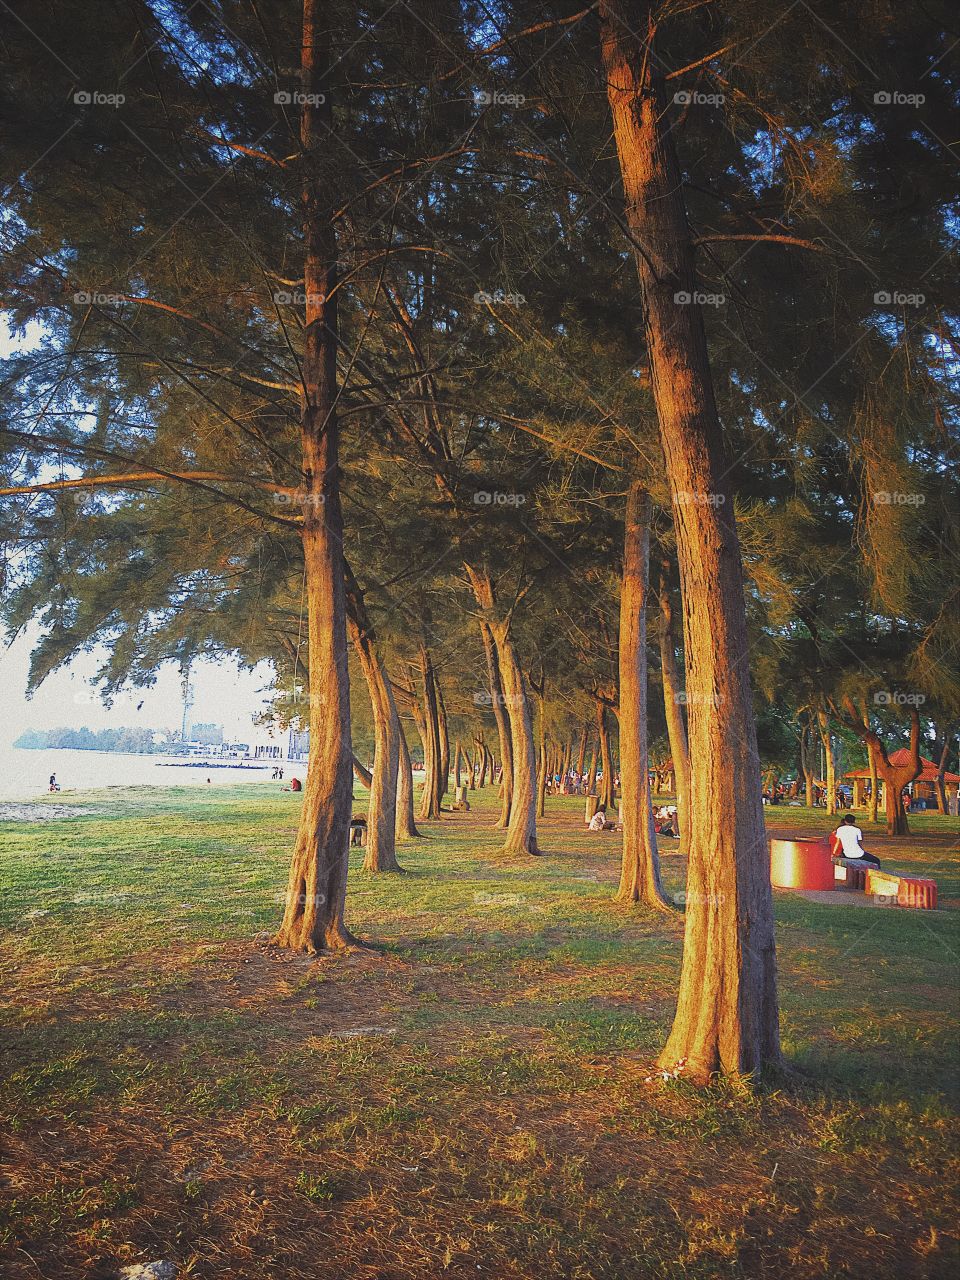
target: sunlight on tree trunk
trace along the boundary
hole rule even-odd
[[[337,379],[337,243],[333,225],[323,216],[324,184],[314,169],[330,130],[330,94],[323,91],[330,58],[329,33],[324,27],[322,0],[303,0],[302,84],[306,99],[301,119],[305,172],[303,189],[305,325],[302,371],[301,441],[304,491],[303,540],[307,607],[310,690],[310,750],[298,835],[290,869],[284,916],[275,940],[279,945],[310,953],[355,943],[344,922],[353,780],[343,554],[343,527],[339,487],[339,434],[336,413]]]
[[[623,833],[621,875],[617,897],[622,901],[637,902],[660,909],[668,907],[661,881],[652,810],[647,742],[648,697],[646,612],[648,603],[650,497],[637,479],[631,483],[627,496],[619,632],[619,714]]]
[[[703,1081],[716,1071],[745,1078],[781,1060],[773,915],[768,848],[760,795],[760,773],[749,676],[743,574],[700,309],[682,301],[697,291],[693,255],[660,60],[651,48],[655,34],[651,5],[617,0],[600,0],[602,59],[646,316],[647,345],[662,445],[673,499],[683,606],[691,767],[690,846],[684,948],[676,1017],[660,1062],[671,1069],[682,1060],[687,1075]]]

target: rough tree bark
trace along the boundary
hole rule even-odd
[[[801,722],[799,749],[800,765],[804,780],[805,794],[805,803],[807,807],[813,807],[815,799],[814,792],[816,776],[816,755],[815,746],[816,736],[812,721],[812,714],[807,710]]]
[[[686,728],[682,711],[683,699],[679,679],[673,623],[673,606],[665,575],[661,574],[658,595],[660,622],[658,635],[665,714],[674,772],[679,841],[679,853],[685,856],[688,848],[687,838],[690,819],[690,762]]]
[[[512,854],[538,854],[536,826],[536,795],[537,763],[529,700],[523,675],[513,642],[509,615],[501,616],[496,610],[492,584],[486,571],[465,566],[478,605],[484,612],[493,639],[505,706],[509,722],[512,760],[512,791],[509,822],[503,851]]]
[[[301,434],[304,516],[302,534],[309,634],[310,710],[310,751],[297,840],[291,861],[283,919],[274,940],[280,945],[311,954],[356,942],[344,924],[350,822],[353,794],[348,657],[343,552],[343,524],[339,485],[339,429],[337,417],[337,239],[330,213],[335,200],[319,168],[332,127],[332,96],[325,78],[331,63],[330,37],[323,0],[304,0],[301,81],[304,97],[301,119],[303,182],[305,324],[302,359]]]
[[[429,651],[423,643],[419,647],[418,657],[423,693],[423,698],[418,725],[422,739],[424,755],[424,780],[419,815],[421,821],[440,817],[440,794],[441,746],[439,716],[433,666]]]
[[[582,780],[584,770],[586,755],[588,730],[586,724],[582,727],[578,750],[576,769],[578,775]]]
[[[397,800],[395,820],[395,834],[398,841],[421,838],[415,819],[412,762],[402,721],[398,718],[399,758]]]
[[[868,766],[870,773],[870,795],[868,801],[868,820],[875,825],[878,820],[879,794],[877,761],[875,749],[868,740],[866,746],[868,758]],[[865,728],[870,729],[869,714],[866,702],[861,706],[861,722]]]
[[[620,602],[619,649],[619,729],[623,823],[622,863],[618,899],[629,902],[640,902],[659,909],[667,909],[667,901],[662,888],[650,789],[647,735],[648,697],[646,615],[648,588],[650,498],[638,480],[632,480],[627,494],[623,567]]]
[[[759,763],[750,684],[742,566],[700,307],[680,303],[696,292],[694,258],[661,63],[652,47],[656,33],[653,4],[636,0],[600,0],[602,61],[645,311],[647,348],[662,445],[673,501],[683,606],[691,767],[690,843],[685,936],[676,1018],[660,1062],[671,1068],[683,1059],[687,1076],[702,1081],[716,1071],[744,1078],[781,1062],[773,911],[768,849],[760,795]]]
[[[354,753],[353,758],[353,769],[355,777],[363,786],[369,790],[372,784],[372,780],[373,776],[371,770],[367,769]]]
[[[538,762],[536,788],[536,817],[545,816],[545,806],[546,784],[550,765],[546,731],[545,699],[546,677],[542,676],[539,685],[535,683],[532,674],[529,678],[530,686],[536,696],[538,707]]]
[[[367,819],[367,841],[363,869],[369,872],[402,872],[396,857],[396,826],[400,741],[399,719],[388,674],[372,633],[365,624],[362,613],[358,621],[350,620],[350,628],[369,693],[374,725],[375,749]]]
[[[443,800],[449,789],[450,757],[450,743],[448,722],[441,684],[435,673],[434,677],[437,705],[437,723],[440,747],[439,768],[437,782],[437,803],[438,811],[442,806]]]
[[[598,807],[602,805],[611,810],[614,802],[613,773],[610,740],[608,711],[606,703],[598,699],[596,703],[596,718],[602,774],[599,784]]]
[[[499,658],[492,629],[488,622],[481,620],[480,627],[488,671],[488,679],[492,708],[498,732],[502,772],[501,779],[501,813],[494,829],[505,829],[509,827],[513,790],[513,752],[510,723],[505,705]]]
[[[592,795],[596,793],[597,779],[598,755],[598,745],[595,740],[592,750],[589,765],[587,772],[586,787],[586,791],[588,795]]]
[[[830,728],[830,720],[824,708],[819,708],[816,713],[819,732],[824,753],[825,771],[824,781],[826,789],[826,811],[828,816],[833,816],[837,813],[836,794],[836,761]]]
[[[396,817],[400,748],[400,724],[391,682],[377,642],[360,586],[348,565],[345,565],[348,627],[368,689],[374,726],[374,763],[369,785],[367,824],[367,840],[363,869],[369,872],[402,872],[396,857]]]

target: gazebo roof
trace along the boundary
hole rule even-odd
[[[931,783],[935,781],[938,775],[937,766],[933,761],[921,756],[921,772],[914,781],[918,782]],[[890,754],[889,759],[890,764],[896,767],[908,766],[910,762],[910,751],[906,748],[901,748]],[[863,768],[845,773],[845,778],[852,778],[865,779],[871,777],[869,768]],[[960,783],[960,775],[945,771],[944,778],[945,782],[952,783]]]

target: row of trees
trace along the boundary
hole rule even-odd
[[[22,749],[69,749],[135,753],[149,753],[163,749],[154,745],[154,733],[147,728],[127,727],[92,730],[85,726],[78,729],[62,727],[45,730],[25,730],[13,743],[14,747]]]
[[[309,720],[312,752],[279,942],[306,952],[345,944],[346,838],[352,803],[350,643],[369,694],[375,740],[370,861],[395,866],[395,835],[415,832],[408,738],[419,733],[427,769],[418,816],[436,816],[448,773],[445,742],[504,762],[504,849],[535,855],[546,743],[578,743],[590,722],[609,787],[611,721],[618,722],[625,822],[623,893],[653,906],[661,901],[648,801],[651,655],[678,777],[690,871],[678,1013],[663,1061],[742,1074],[779,1062],[773,921],[760,797],[756,699],[772,739],[833,725],[860,734],[883,769],[880,709],[922,696],[944,733],[956,712],[957,476],[949,464],[956,413],[955,190],[948,139],[956,137],[956,70],[945,6],[814,5],[645,3],[364,6],[344,2],[84,5],[75,0],[46,13],[13,3],[2,20],[14,67],[3,89],[14,125],[5,155],[3,306],[16,337],[4,371],[6,618],[12,628],[40,619],[33,684],[84,648],[105,644],[104,689],[150,680],[160,663],[226,653],[276,663],[280,711]]]

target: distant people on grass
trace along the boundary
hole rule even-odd
[[[614,830],[615,826],[613,822],[607,820],[606,809],[604,805],[600,805],[595,813],[587,824],[588,830],[592,832],[598,832],[606,830]]]
[[[57,782],[55,773],[50,775],[49,782],[49,792],[59,792],[61,788]]]
[[[880,861],[876,856],[864,850],[862,843],[863,832],[855,823],[854,815],[846,814],[833,834],[831,842],[832,861],[839,865],[855,864],[860,865],[868,865],[880,869]]]
[[[659,807],[654,813],[654,827],[657,834],[670,838],[678,838],[678,827],[677,808],[673,805]]]

